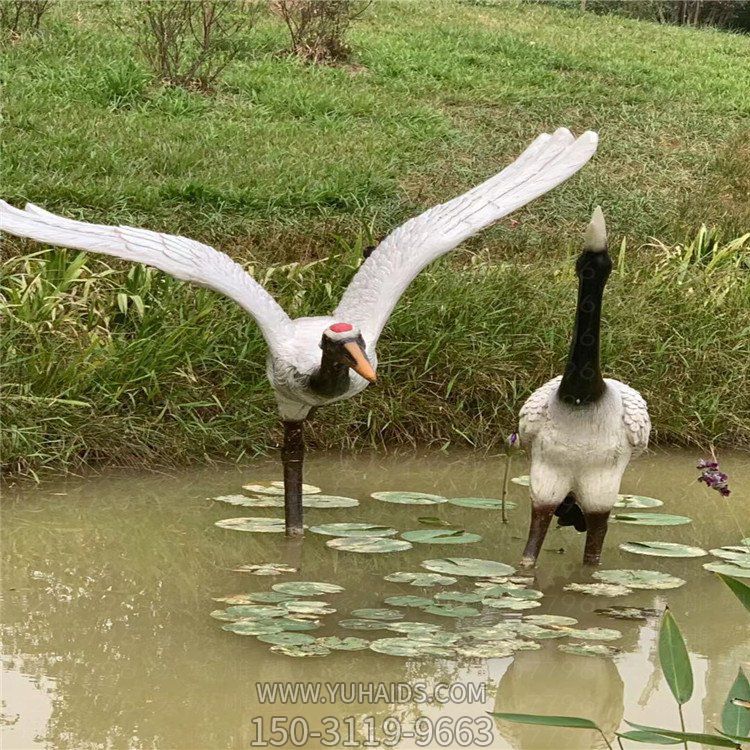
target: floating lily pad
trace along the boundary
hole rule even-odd
[[[720,573],[731,577],[750,578],[750,567],[746,567],[730,562],[717,562],[707,563],[702,566],[711,572]]]
[[[620,549],[631,553],[650,556],[687,558],[704,556],[708,553],[702,548],[675,543],[654,541],[655,542],[627,542],[619,545]]]
[[[369,641],[361,638],[351,637],[340,638],[335,636],[318,638],[316,643],[328,649],[343,651],[357,651],[369,648]]]
[[[284,616],[287,612],[282,608],[277,606],[249,605],[228,606],[225,610],[228,616],[232,616],[236,619],[253,619],[257,620]]]
[[[412,607],[419,607],[430,606],[433,602],[433,600],[429,598],[405,595],[407,596],[397,596],[389,597],[384,600],[385,603],[393,606]]]
[[[274,622],[278,624],[282,630],[298,632],[314,630],[320,628],[320,621],[316,619],[302,618],[291,613],[284,617],[275,619]]]
[[[271,647],[270,651],[292,657],[322,657],[330,654],[330,650],[318,643],[310,643],[312,644],[290,645],[275,645]]]
[[[275,583],[271,588],[275,591],[296,596],[314,596],[322,594],[333,594],[342,592],[344,589],[341,585],[325,582],[290,582]]]
[[[541,626],[572,626],[577,624],[578,622],[576,618],[565,616],[546,614],[544,615],[528,615],[523,618],[524,622],[530,623]]]
[[[562,590],[598,596],[614,597],[626,595],[632,593],[633,590],[623,585],[606,583],[592,583],[586,584],[576,583],[572,583],[565,586]]]
[[[658,507],[663,505],[663,501],[651,497],[626,494],[620,494],[617,501],[615,502],[614,507],[618,508],[637,509],[641,509]]]
[[[609,608],[596,609],[595,612],[600,615],[624,620],[635,621],[645,621],[651,618],[658,617],[660,613],[654,609],[635,607],[622,607],[614,606]]]
[[[450,528],[457,528],[454,524],[435,516],[421,516],[417,518],[418,522],[430,526]]]
[[[332,539],[326,542],[326,546],[342,551],[371,554],[376,553],[384,553],[405,551],[412,548],[412,545],[407,541],[389,538],[377,537],[346,537]]]
[[[502,500],[495,498],[473,497],[460,497],[456,498],[449,498],[448,503],[461,507],[491,510],[497,510],[502,508]],[[505,505],[506,509],[513,509],[518,505],[514,502],[506,500]]]
[[[363,609],[358,609],[351,612],[351,615],[356,618],[389,621],[401,620],[404,616],[401,611],[392,609],[365,608]]]
[[[686,516],[657,513],[642,513],[635,512],[631,513],[619,513],[614,515],[613,520],[623,523],[635,525],[662,526],[672,526],[688,524],[692,522],[692,519]]]
[[[248,532],[263,533],[283,533],[285,530],[285,522],[283,518],[242,517],[223,519],[214,523],[221,528]]]
[[[659,590],[676,588],[686,584],[683,579],[658,571],[646,570],[619,569],[617,570],[604,570],[593,572],[592,577],[609,584],[618,584],[633,589]]]
[[[355,507],[359,505],[359,500],[348,497],[316,494],[314,495],[308,495],[303,497],[303,507],[308,508],[317,508],[321,509],[334,508],[344,508]]]
[[[409,583],[413,586],[419,587],[446,586],[456,583],[458,579],[434,573],[395,572],[384,577],[384,580],[393,582],[404,583]]]
[[[602,640],[606,641],[618,639],[622,637],[622,633],[616,629],[600,628],[577,629],[566,627],[561,629],[570,637],[577,640]]]
[[[258,494],[276,496],[284,496],[284,483],[281,479],[276,481],[243,485],[243,489],[254,494]],[[318,494],[322,491],[319,487],[307,484],[302,484],[302,495],[313,494]]]
[[[237,506],[261,508],[265,508],[269,507],[280,508],[284,508],[284,501],[283,497],[275,497],[271,496],[261,497],[253,497],[245,495],[227,495],[215,497],[214,500]]]
[[[415,492],[387,491],[389,492],[375,492],[370,495],[374,498],[389,503],[412,505],[433,505],[447,502],[447,498],[437,495]]]
[[[715,556],[730,561],[743,567],[750,565],[750,548],[740,545],[734,546],[727,546],[720,548],[711,549],[710,553]]]
[[[258,603],[275,604],[292,600],[293,596],[277,592],[253,592],[253,593],[233,595],[224,597],[217,597],[213,598],[214,601],[221,602],[232,605],[251,604]]]
[[[233,570],[236,572],[244,572],[260,576],[274,576],[278,575],[298,572],[297,568],[287,565],[279,563],[263,563],[261,564],[253,564],[243,565]]]
[[[514,655],[514,649],[508,644],[500,641],[496,643],[486,643],[462,647],[456,650],[459,655],[469,658],[479,658],[484,659],[499,658],[503,658]]]
[[[337,537],[387,537],[392,536],[398,533],[396,529],[389,527],[366,523],[330,523],[310,527],[310,531],[319,534]]]
[[[264,621],[240,621],[224,624],[221,629],[240,635],[249,635],[256,636],[283,632],[282,628],[272,620]]]
[[[443,604],[434,604],[424,608],[424,612],[435,615],[456,618],[462,618],[479,616],[480,612],[474,608],[466,606],[458,606]]]
[[[750,547],[750,537],[746,538],[745,538],[740,541],[740,544],[747,547]]]
[[[453,653],[452,649],[438,646],[425,641],[419,641],[408,638],[386,638],[371,642],[369,648],[378,653],[396,656],[412,657],[429,656],[429,655],[450,657]]]
[[[304,633],[290,632],[281,632],[277,633],[260,634],[257,640],[276,645],[292,646],[307,645],[315,643],[315,638]]]
[[[313,615],[320,616],[335,613],[337,609],[330,607],[326,602],[296,600],[285,602],[281,605],[290,613],[299,614]]]
[[[506,623],[492,626],[484,627],[471,628],[461,631],[465,637],[484,642],[497,642],[514,638],[516,633],[512,628],[508,627]]]
[[[540,607],[542,605],[539,601],[519,599],[511,597],[503,597],[499,598],[487,598],[483,600],[483,605],[495,609],[519,610],[523,610]]]
[[[512,477],[510,481],[518,485],[525,486],[530,486],[530,475],[521,475],[516,477]]]
[[[388,630],[408,635],[412,637],[422,637],[426,635],[432,635],[440,631],[440,626],[431,623],[405,621],[403,622],[390,623],[386,626]]]
[[[570,643],[558,645],[558,650],[571,654],[587,656],[593,656],[614,657],[620,653],[620,649],[602,644]]]
[[[386,629],[388,624],[384,621],[369,619],[347,619],[339,622],[339,626],[346,629],[361,630],[371,630]]]
[[[535,639],[553,639],[566,637],[566,631],[562,628],[542,627],[536,624],[527,622],[510,622],[506,625],[511,628],[516,634]]]
[[[543,592],[533,589],[529,589],[511,584],[493,584],[480,588],[480,593],[484,599],[506,597],[510,597],[518,599],[522,599],[535,600],[543,598]]]
[[[210,612],[209,615],[213,618],[222,621],[229,622],[233,622],[237,621],[242,618],[227,613],[225,609],[218,609]]]
[[[458,529],[454,530],[442,529],[421,529],[401,533],[402,538],[414,543],[435,544],[463,544],[481,541],[482,537],[477,534],[471,533]]]
[[[483,598],[482,594],[471,592],[458,592],[446,591],[435,594],[434,599],[438,601],[451,601],[470,604],[481,602]]]
[[[421,566],[429,570],[454,576],[461,576],[480,577],[512,575],[515,571],[513,567],[500,562],[489,560],[470,558],[443,558],[422,561]]]
[[[447,647],[451,646],[461,639],[461,635],[453,632],[424,632],[414,631],[409,636],[412,640],[425,641],[437,646]]]

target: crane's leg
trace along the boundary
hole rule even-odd
[[[283,421],[284,439],[281,453],[283,466],[284,478],[285,512],[285,527],[287,536],[300,536],[304,534],[303,525],[302,486],[303,473],[304,443],[303,421]]]
[[[524,568],[530,568],[535,566],[540,551],[548,530],[551,521],[554,515],[555,505],[544,505],[532,504],[530,525],[528,539],[520,564]]]
[[[591,565],[595,566],[600,564],[600,557],[604,541],[608,528],[608,519],[611,511],[584,512],[586,523],[586,538],[583,562],[586,565]]]

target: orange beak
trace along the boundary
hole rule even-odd
[[[349,355],[354,359],[355,364],[350,366],[356,373],[371,383],[375,383],[377,379],[376,374],[361,347],[356,342],[349,342],[343,345]]]

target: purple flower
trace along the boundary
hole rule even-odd
[[[719,470],[719,464],[716,460],[702,459],[698,462],[697,467],[703,471],[697,481],[704,483],[708,487],[717,491],[724,497],[728,497],[731,493],[728,486],[728,476],[723,472]]]
[[[508,448],[514,448],[520,446],[520,441],[518,433],[514,432],[508,436],[507,441]]]
[[[718,469],[719,465],[717,461],[710,459],[700,459],[697,465],[697,469]]]

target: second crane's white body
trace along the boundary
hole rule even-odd
[[[533,502],[538,505],[557,506],[572,492],[584,513],[597,513],[611,510],[617,500],[622,477],[630,460],[644,451],[648,444],[650,421],[646,403],[638,392],[618,380],[605,378],[606,391],[598,401],[583,408],[566,404],[556,396],[562,377],[558,376],[537,389],[525,403],[520,412],[519,431],[521,442],[531,447],[530,488]]]

